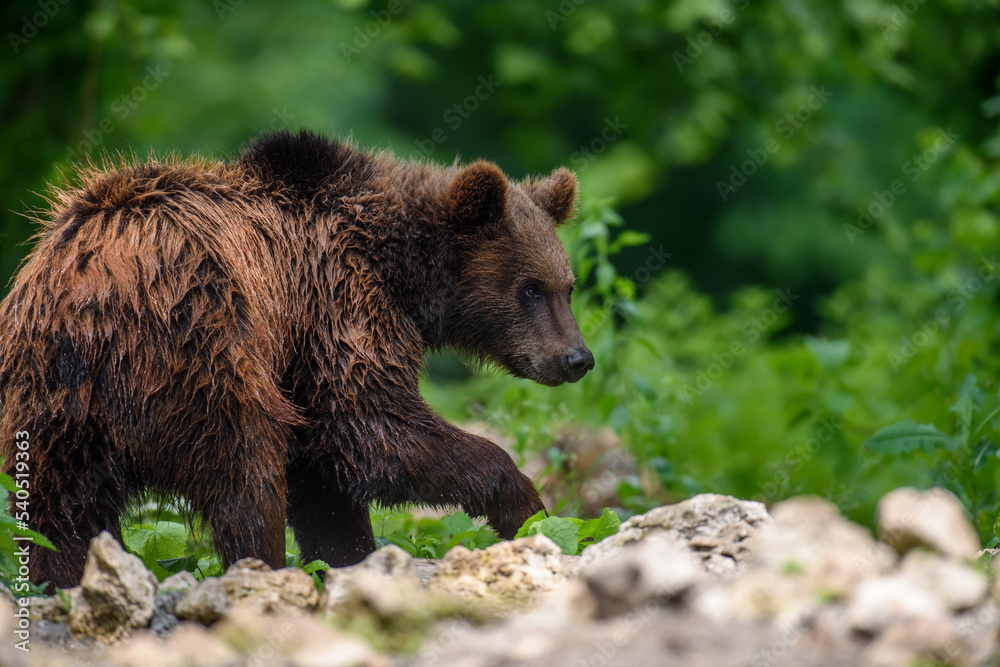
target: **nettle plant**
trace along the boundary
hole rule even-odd
[[[993,547],[1000,544],[1000,516],[997,512],[1000,501],[997,484],[1000,477],[1000,448],[996,422],[1000,412],[1000,393],[986,393],[978,385],[977,379],[971,374],[966,377],[957,399],[948,409],[954,416],[954,423],[950,433],[943,432],[933,424],[920,424],[907,420],[881,429],[865,440],[864,447],[886,459],[901,457],[915,457],[923,459],[930,464],[933,484],[949,490],[959,498],[981,535],[988,535],[992,530],[993,536],[987,547]]]

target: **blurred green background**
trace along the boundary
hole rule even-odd
[[[997,506],[1000,477],[993,421],[997,395],[998,202],[1000,198],[1000,1],[883,2],[878,0],[751,2],[747,0],[426,2],[184,0],[141,3],[40,0],[7,2],[0,8],[7,43],[0,47],[0,276],[12,276],[35,227],[24,213],[44,206],[45,183],[62,184],[85,156],[182,153],[229,158],[248,140],[269,129],[304,128],[355,139],[363,147],[441,163],[487,157],[515,178],[565,165],[578,173],[584,198],[577,224],[564,231],[583,288],[574,308],[597,358],[597,369],[578,385],[551,390],[497,374],[474,376],[450,356],[432,360],[424,394],[451,419],[484,422],[526,460],[542,460],[541,478],[563,475],[557,510],[584,514],[592,469],[575,469],[565,435],[608,428],[638,465],[615,471],[613,503],[627,513],[706,490],[772,501],[801,492],[828,496],[856,519],[870,523],[876,498],[893,486],[942,484],[958,493],[988,541]],[[905,420],[932,425],[950,439],[921,438],[921,430],[871,439],[882,428]]]

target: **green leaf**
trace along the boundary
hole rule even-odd
[[[927,453],[940,449],[955,450],[959,445],[955,440],[930,424],[918,424],[906,419],[906,421],[883,428],[864,441],[863,446],[877,453],[893,455],[903,453],[909,453],[919,449]]]
[[[540,510],[540,511],[528,518],[517,532],[514,539],[534,534],[528,532],[532,525],[543,520],[548,516],[545,510]]]
[[[500,540],[496,532],[487,526],[481,526],[476,532],[474,538],[474,544],[476,549],[484,549],[499,542]]]
[[[984,438],[978,441],[973,448],[972,455],[972,468],[973,472],[977,472],[987,465],[991,459],[997,456],[998,450],[997,444]]]
[[[978,388],[976,378],[970,373],[966,378],[960,391],[958,400],[948,410],[957,414],[960,434],[963,444],[967,444],[972,427],[974,416],[983,406],[983,392]]]
[[[843,365],[849,357],[851,352],[850,342],[846,340],[828,340],[807,336],[805,340],[805,346],[813,358],[823,367],[827,369],[832,369]]]
[[[445,544],[444,552],[448,551],[459,544],[464,544],[465,540],[474,538],[477,531],[473,528],[456,534]],[[468,548],[468,543],[464,545]]]
[[[632,247],[642,245],[649,242],[650,238],[649,234],[639,232],[632,230],[624,230],[616,237],[614,242],[610,245],[609,252],[615,254],[625,247]]]
[[[442,518],[441,521],[445,528],[450,533],[454,535],[476,529],[474,523],[467,513],[460,511]]]
[[[317,559],[312,561],[306,565],[301,568],[301,569],[308,574],[311,574],[319,570],[328,570],[332,568],[325,561]]]
[[[17,487],[12,477],[5,473],[0,473],[0,486],[11,494],[16,493]],[[2,464],[2,459],[0,459],[0,464]]]
[[[172,574],[176,573],[183,570],[191,572],[195,571],[198,566],[198,559],[196,555],[192,554],[187,556],[177,558],[161,559],[157,562],[163,569]]]
[[[613,511],[609,508],[604,508],[601,516],[596,518],[585,521],[579,529],[579,541],[581,549],[586,546],[600,541],[618,532],[621,522],[620,517]]]
[[[14,535],[31,538],[31,542],[55,551],[59,551],[50,540],[34,530],[18,528],[15,523],[11,530]]]
[[[1000,414],[1000,396],[994,395],[984,398],[981,410],[986,412],[985,416],[978,424],[972,432],[969,438],[970,441],[975,441],[983,429],[989,426]]]
[[[187,529],[183,524],[165,521],[159,521],[153,524],[140,524],[127,527],[122,532],[123,541],[128,549],[137,555],[152,569],[158,560],[177,558],[182,555],[187,543]]]
[[[543,534],[560,547],[564,554],[573,555],[577,553],[579,541],[579,528],[573,521],[560,517],[548,517],[531,525],[528,530],[528,536]]]

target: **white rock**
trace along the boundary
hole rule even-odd
[[[878,504],[878,525],[880,538],[902,554],[915,547],[924,546],[943,554],[963,559],[973,559],[982,548],[977,533],[967,518],[961,504],[955,496],[944,489],[936,488],[923,492],[913,488],[904,487],[886,494]]]
[[[848,623],[853,630],[875,635],[894,625],[912,621],[927,621],[944,624],[949,622],[950,615],[943,601],[926,588],[914,584],[911,578],[895,574],[865,580],[858,586],[848,608]]]
[[[816,612],[828,600],[848,598],[864,578],[888,572],[896,561],[896,554],[885,545],[877,542],[866,529],[843,518],[832,503],[816,497],[798,497],[775,505],[772,509],[773,523],[762,528],[755,538],[752,557],[746,571],[721,593],[714,593],[714,598],[698,603],[717,615],[728,612],[733,618],[746,620],[768,618],[783,627],[797,625]],[[728,607],[720,603],[720,597],[728,597]]]
[[[985,574],[963,562],[933,553],[920,551],[909,551],[902,560],[899,570],[900,575],[911,580],[915,586],[922,586],[937,596],[950,611],[961,611],[969,609],[984,601],[989,590],[989,585]]]
[[[713,494],[701,494],[680,503],[656,508],[642,515],[633,516],[622,524],[617,534],[585,549],[582,555],[581,567],[605,558],[615,558],[622,546],[644,539],[647,535],[658,534],[675,541],[696,556],[705,570],[715,574],[729,574],[736,571],[748,558],[754,536],[759,529],[771,523],[771,519],[762,503],[741,500],[728,496]]]
[[[69,623],[74,634],[79,637],[89,637],[108,643],[117,641],[131,633],[133,629],[145,627],[153,616],[157,580],[138,557],[126,552],[111,534],[105,530],[91,541],[80,587],[72,590]]]
[[[180,618],[198,620],[207,625],[213,623],[224,616],[238,603],[249,605],[262,612],[281,613],[288,611],[314,611],[319,604],[320,596],[311,577],[299,568],[285,568],[273,571],[259,560],[250,558],[238,561],[231,566],[222,577],[210,578],[199,583],[177,602],[174,613]]]
[[[642,541],[623,548],[617,558],[600,560],[581,569],[580,577],[586,583],[597,603],[597,616],[604,618],[624,613],[650,600],[666,601],[684,593],[705,576],[704,570],[688,550],[674,540],[666,537],[651,536]]]
[[[567,569],[559,547],[546,536],[540,535],[497,543],[484,550],[471,551],[461,546],[451,549],[442,560],[438,569],[428,582],[428,588],[431,592],[450,594],[466,600],[490,601],[500,603],[526,603],[535,600],[539,594],[549,592],[568,578]]]

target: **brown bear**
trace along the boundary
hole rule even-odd
[[[144,491],[185,498],[210,526],[224,565],[251,555],[275,567],[284,566],[286,518],[300,546],[303,563],[317,558],[338,567],[357,562],[376,548],[367,508],[371,502],[459,505],[508,538],[542,505],[538,492],[501,448],[446,423],[424,403],[417,387],[425,352],[449,346],[479,361],[497,363],[512,374],[552,386],[579,380],[595,364],[569,308],[574,278],[554,227],[573,215],[576,178],[563,168],[543,179],[512,182],[487,161],[445,168],[372,154],[307,132],[282,132],[257,139],[232,163],[175,159],[81,171],[81,186],[56,193],[37,243],[0,307],[0,433],[7,472],[28,470],[30,526],[52,540],[60,550],[32,549],[30,579],[68,588],[80,580],[89,540],[104,529],[118,534],[119,515]],[[29,443],[25,466],[16,458],[15,436]]]

